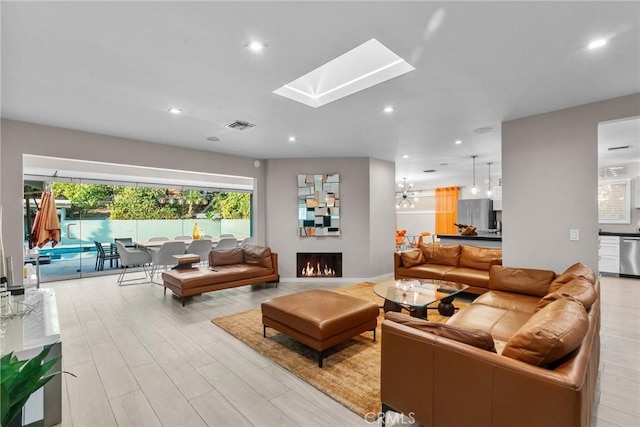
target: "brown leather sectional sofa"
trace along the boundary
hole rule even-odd
[[[235,287],[261,283],[279,283],[278,262],[278,256],[267,247],[255,246],[247,246],[226,250],[211,251],[209,255],[209,266],[195,266],[190,268],[170,270],[162,273],[163,281],[166,295],[167,288],[182,298],[182,303],[184,307],[184,297],[201,294],[207,292]]]
[[[396,280],[404,278],[420,278],[452,281],[471,285],[465,292],[481,294],[488,290],[489,282],[489,272],[491,265],[502,265],[502,249],[479,247],[468,245],[442,245],[426,244],[415,250],[399,252],[394,253],[394,275]]]
[[[551,271],[509,268],[494,266],[490,269],[489,291],[475,299],[471,305],[453,316],[444,324],[438,324],[396,313],[388,313],[382,327],[381,395],[383,411],[392,410],[411,416],[419,423],[430,426],[500,426],[565,427],[590,425],[599,363],[600,297],[599,282],[591,269],[583,264],[575,264],[558,277]]]

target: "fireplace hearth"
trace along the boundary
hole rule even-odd
[[[297,253],[297,277],[342,277],[342,253]]]

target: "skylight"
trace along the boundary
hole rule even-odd
[[[273,93],[307,105],[316,108],[378,84],[416,69],[375,39],[371,39],[303,76],[277,89]]]

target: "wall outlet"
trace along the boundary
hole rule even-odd
[[[579,241],[579,229],[570,229],[570,235],[569,237],[570,241]]]

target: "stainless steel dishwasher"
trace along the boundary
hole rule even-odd
[[[640,276],[640,237],[628,237],[622,236],[620,244],[620,274],[625,275]]]

